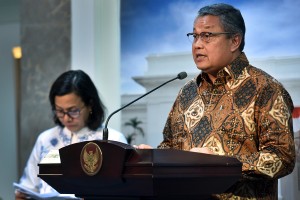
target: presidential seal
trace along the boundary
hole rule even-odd
[[[103,161],[102,152],[100,148],[97,144],[93,142],[90,142],[86,144],[82,149],[80,157],[81,166],[83,170],[87,175],[92,176],[98,173],[102,165],[102,159]]]

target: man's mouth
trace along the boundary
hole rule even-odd
[[[200,54],[196,54],[196,58],[203,57],[205,57],[205,55],[198,53]]]

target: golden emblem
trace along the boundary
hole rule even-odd
[[[88,175],[92,176],[98,173],[102,165],[102,159],[103,161],[102,152],[100,148],[97,144],[93,142],[88,142],[83,148],[81,152],[80,158],[81,166],[84,172]]]

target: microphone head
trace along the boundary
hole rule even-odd
[[[187,73],[185,72],[180,72],[177,76],[177,78],[181,80],[186,78],[187,77]]]

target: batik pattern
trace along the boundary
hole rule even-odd
[[[164,139],[158,148],[173,148],[185,150],[189,150],[195,147],[209,147],[215,154],[235,157],[243,163],[242,168],[243,178],[229,189],[223,194],[215,195],[220,199],[276,199],[277,191],[277,179],[292,172],[295,162],[295,148],[293,138],[292,118],[293,104],[290,95],[279,82],[265,72],[250,65],[245,54],[243,52],[234,62],[219,72],[216,81],[213,83],[209,80],[207,74],[203,73],[187,83],[180,91],[176,100],[171,110],[163,132]]]

